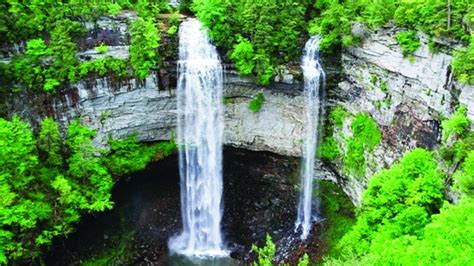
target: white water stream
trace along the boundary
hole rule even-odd
[[[181,184],[181,206],[183,230],[181,234],[171,239],[169,245],[171,251],[189,256],[224,256],[228,254],[223,248],[223,241],[221,231],[223,180],[222,182],[223,118],[222,91],[223,87],[223,69],[216,49],[210,42],[206,31],[202,28],[202,24],[197,19],[188,19],[180,25],[179,35],[180,41],[179,50],[177,98],[178,114],[177,142],[179,149],[179,161]]]
[[[303,161],[300,175],[301,185],[301,189],[299,197],[297,220],[294,229],[302,231],[301,237],[304,241],[308,237],[312,223],[316,218],[312,212],[319,209],[319,199],[313,199],[313,181],[315,177],[315,165],[316,151],[318,143],[318,129],[320,117],[320,110],[321,102],[320,95],[321,87],[324,86],[325,74],[320,61],[319,54],[319,45],[321,40],[321,36],[314,36],[306,43],[302,60],[302,66],[304,77],[305,114],[307,129],[303,145]]]

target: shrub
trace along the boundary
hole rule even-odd
[[[343,126],[344,119],[348,116],[348,112],[345,110],[343,106],[339,105],[335,107],[334,107],[329,114],[329,120],[332,125],[337,127],[340,128]]]
[[[454,74],[458,80],[462,83],[474,84],[474,59],[473,61],[474,55],[474,36],[472,36],[471,41],[469,47],[455,51],[453,57],[452,65]]]
[[[78,66],[78,77],[83,78],[87,76],[92,73],[97,73],[100,77],[108,74],[112,74],[118,77],[124,77],[128,75],[128,63],[126,60],[109,57],[102,58],[84,62]]]
[[[413,53],[421,46],[419,38],[414,30],[408,30],[410,31],[399,32],[396,36],[396,38],[398,42],[402,49],[403,55],[407,56]]]
[[[443,176],[437,169],[437,164],[431,153],[421,149],[416,149],[405,154],[399,163],[395,164],[389,169],[379,172],[370,179],[367,190],[363,193],[362,205],[358,211],[356,224],[349,233],[345,235],[339,244],[339,248],[347,254],[364,255],[386,241],[403,236],[422,236],[424,226],[428,223],[431,215],[438,212],[443,200]]]
[[[256,113],[260,111],[265,100],[264,94],[262,93],[258,93],[249,103],[249,107],[248,107],[251,112]]]
[[[321,144],[320,150],[320,154],[321,158],[326,160],[331,161],[335,159],[339,156],[341,152],[338,144],[336,140],[331,136],[326,136]]]
[[[170,154],[175,148],[174,141],[150,146],[139,145],[134,136],[121,141],[111,140],[111,150],[100,152],[93,142],[95,131],[86,127],[79,121],[75,121],[68,126],[65,141],[61,136],[58,126],[54,120],[49,118],[43,120],[38,134],[34,134],[30,126],[18,118],[9,121],[0,118],[0,133],[2,137],[0,144],[0,264],[6,264],[11,260],[14,265],[16,260],[29,259],[40,256],[43,248],[51,244],[55,237],[69,235],[73,230],[75,225],[83,214],[102,211],[112,208],[111,191],[113,184],[112,174],[127,174],[144,168],[152,158],[162,158]]]
[[[208,28],[211,39],[218,45],[231,51],[228,55],[242,74],[254,73],[262,85],[267,85],[273,75],[273,69],[279,65],[300,56],[302,43],[299,34],[304,30],[305,10],[308,5],[307,1],[292,1],[288,0],[278,1],[274,0],[266,1],[261,0],[255,1],[249,1],[239,0],[235,1],[221,0],[198,0],[193,3],[192,8],[198,18]]]
[[[257,247],[256,245],[252,245],[252,251],[257,253],[258,257],[257,261],[252,264],[255,266],[271,266],[275,263],[274,262],[276,251],[276,247],[272,240],[271,236],[267,233],[266,239],[265,246],[261,248]]]
[[[254,52],[253,45],[246,39],[240,36],[238,38],[238,44],[234,45],[233,53],[229,56],[235,63],[238,70],[241,74],[246,75],[252,74],[255,67],[254,61]]]
[[[145,145],[138,143],[138,134],[132,134],[126,138],[119,140],[109,139],[109,145],[110,147],[104,155],[105,164],[111,173],[115,175],[124,175],[143,170],[153,158],[162,158],[168,156],[175,150],[176,146],[174,140],[153,145]]]
[[[375,121],[367,114],[363,113],[360,113],[356,115],[351,124],[352,136],[346,140],[346,152],[343,159],[344,166],[344,170],[356,176],[363,176],[366,168],[365,152],[372,152],[375,147],[381,142],[381,134]]]
[[[463,106],[462,106],[457,109],[455,113],[450,119],[442,121],[442,134],[443,142],[446,142],[451,135],[455,133],[455,136],[460,137],[467,132],[470,126],[470,122],[466,115],[467,115],[467,108]]]
[[[100,54],[103,54],[108,52],[108,47],[103,43],[102,43],[97,47],[95,48],[96,52]]]
[[[464,166],[463,167],[462,171],[457,171],[454,177],[455,181],[455,185],[461,192],[463,194],[467,196],[472,198],[474,195],[474,151],[471,150],[468,154],[466,159],[462,166]]]
[[[159,32],[153,20],[149,18],[145,19],[138,17],[130,26],[131,37],[130,58],[130,62],[138,78],[145,79],[152,67],[156,66],[159,62],[159,59],[157,55],[157,50],[159,46],[160,37]]]

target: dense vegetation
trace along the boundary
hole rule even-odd
[[[396,37],[405,55],[412,60],[411,54],[420,46],[417,29],[430,36],[430,46],[436,51],[435,38],[446,37],[457,40],[468,47],[455,52],[453,70],[461,82],[474,82],[474,69],[472,61],[473,45],[469,31],[474,25],[474,4],[468,0],[449,1],[441,0],[387,0],[373,1],[330,0],[314,1],[305,0],[291,1],[201,0],[183,1],[178,10],[173,10],[165,0],[155,1],[144,0],[92,1],[67,1],[58,6],[55,1],[24,1],[5,0],[0,3],[0,36],[3,44],[20,44],[20,53],[15,55],[11,67],[2,73],[17,85],[52,92],[91,73],[115,73],[122,77],[126,74],[144,79],[152,67],[160,66],[160,59],[170,53],[167,48],[176,49],[173,43],[165,43],[165,47],[160,47],[161,35],[173,35],[177,30],[176,16],[170,16],[165,27],[161,22],[160,13],[193,12],[209,29],[210,36],[243,75],[255,74],[261,84],[268,84],[280,65],[298,62],[307,34],[322,34],[321,48],[328,52],[334,48],[356,44],[361,36],[353,34],[352,28],[353,22],[360,22],[375,30],[391,22],[403,28]],[[87,33],[84,22],[94,22],[100,15],[120,13],[124,9],[135,10],[140,18],[130,24],[132,41],[129,62],[125,59],[126,71],[116,66],[99,62],[99,72],[92,68],[83,67],[75,55],[79,49],[77,41]],[[107,45],[98,43],[97,47],[106,52]]]
[[[326,123],[323,141],[320,147],[319,153],[322,159],[329,161],[338,160],[342,162],[345,172],[353,176],[360,177],[365,174],[367,163],[366,157],[368,153],[372,152],[381,140],[381,134],[375,121],[366,113],[358,113],[353,117],[349,117],[349,113],[345,111],[342,106],[335,106],[329,113]],[[351,118],[351,122],[350,127],[352,136],[344,136],[340,134],[335,136],[335,132],[342,129],[344,122],[347,118]]]
[[[199,19],[209,28],[211,36],[216,44],[228,51],[228,57],[235,63],[238,70],[243,74],[255,73],[262,84],[267,84],[278,65],[294,60],[298,60],[306,33],[322,35],[321,48],[327,50],[334,47],[357,44],[362,36],[353,35],[352,26],[353,22],[363,23],[373,30],[377,29],[392,22],[408,31],[400,31],[397,38],[404,54],[413,60],[411,55],[420,45],[416,31],[420,30],[430,36],[430,46],[435,53],[436,45],[433,38],[445,37],[455,39],[466,45],[470,43],[470,30],[474,25],[474,4],[468,0],[447,1],[443,0],[376,0],[351,1],[353,0],[289,1],[195,0],[191,8]],[[471,83],[474,77],[472,57],[474,42],[470,47],[455,53],[454,71],[459,80]]]
[[[361,206],[356,209],[356,222],[345,215],[340,215],[339,207],[342,201],[334,200],[330,193],[323,195],[323,202],[329,222],[337,226],[328,231],[326,236],[331,246],[328,256],[324,260],[324,265],[469,265],[474,259],[474,231],[469,229],[474,228],[474,150],[472,145],[471,150],[467,155],[462,166],[455,172],[455,191],[461,195],[459,202],[450,204],[445,197],[446,176],[435,153],[418,148],[406,153],[402,159],[391,167],[376,174],[370,179],[367,190],[364,192]],[[258,253],[258,265],[270,265],[276,248],[268,236],[266,246],[262,248],[253,248]]]
[[[68,126],[66,136],[62,136],[55,121],[49,118],[43,120],[38,134],[35,134],[29,125],[17,117],[10,121],[0,119],[0,181],[0,265],[11,259],[19,260],[39,257],[42,249],[48,246],[54,237],[67,235],[73,231],[74,224],[78,222],[82,214],[106,210],[112,208],[111,191],[114,181],[112,175],[121,175],[143,169],[152,158],[166,156],[174,149],[174,143],[166,143],[153,146],[138,145],[136,135],[122,140],[110,140],[110,149],[100,150],[92,143],[96,132],[88,128],[77,120]]]
[[[60,4],[55,1],[0,1],[0,39],[2,45],[19,45],[19,53],[14,54],[11,64],[2,63],[1,74],[5,79],[0,87],[4,90],[14,90],[14,86],[53,92],[93,73],[102,76],[106,74],[114,74],[118,77],[133,76],[143,79],[147,76],[151,68],[159,66],[160,62],[158,55],[160,39],[160,32],[158,28],[159,13],[173,11],[165,0],[157,1],[135,0],[103,1],[70,1]],[[140,17],[130,24],[131,37],[130,60],[116,59],[109,57],[105,57],[82,63],[75,54],[80,50],[78,46],[79,40],[85,36],[87,32],[84,22],[94,22],[102,15],[116,15],[123,9],[135,10]],[[107,46],[102,43],[98,43],[96,49],[97,53],[107,53]]]
[[[276,66],[298,58],[304,37],[301,33],[305,32],[305,13],[310,5],[309,1],[303,0],[294,1],[286,0],[280,1],[272,0],[268,1],[224,0],[195,0],[191,6],[196,15],[209,29],[209,34],[216,44],[229,51],[229,57],[235,62],[238,69],[242,74],[248,74],[255,73],[262,84],[268,84]]]
[[[474,226],[473,212],[474,206],[472,199],[467,195],[463,195],[460,202],[456,205],[444,201],[443,185],[445,177],[440,171],[432,153],[421,149],[417,149],[406,154],[402,160],[390,168],[377,174],[370,180],[368,188],[363,197],[362,206],[358,209],[357,222],[352,228],[340,241],[338,245],[339,252],[327,261],[329,265],[340,264],[386,265],[398,264],[403,265],[421,264],[426,265],[440,264],[447,265],[465,265],[474,260],[472,256],[474,235],[472,230],[465,230]]]
[[[318,34],[322,36],[321,48],[328,53],[359,42],[364,34],[353,30],[354,22],[361,23],[373,31],[392,24],[400,27],[395,37],[404,55],[411,61],[420,44],[421,32],[428,34],[431,51],[436,53],[439,39],[447,38],[465,47],[453,52],[452,70],[459,81],[474,84],[474,4],[472,0],[320,0],[316,1],[302,0],[206,0],[182,1],[178,10],[171,8],[165,0],[67,1],[39,0],[0,0],[0,45],[4,47],[17,45],[9,63],[0,63],[0,101],[23,88],[53,93],[91,75],[145,79],[153,68],[160,67],[164,59],[172,58],[176,51],[176,42],[168,40],[178,32],[179,12],[194,13],[208,29],[210,37],[242,75],[255,75],[261,84],[267,85],[281,64],[297,64],[306,36]],[[327,232],[326,238],[340,242],[332,248],[326,263],[334,264],[392,265],[433,264],[469,265],[473,260],[474,226],[474,133],[469,131],[470,125],[465,107],[460,107],[452,117],[442,123],[442,147],[434,152],[418,149],[408,152],[397,164],[372,176],[358,211],[355,222],[338,215],[339,206],[332,201],[327,201],[329,222],[340,225],[340,230]],[[173,143],[148,146],[138,143],[135,135],[122,140],[109,139],[108,149],[102,150],[94,145],[95,132],[76,120],[62,134],[55,120],[44,118],[38,130],[16,117],[10,120],[0,119],[0,264],[38,259],[54,238],[70,234],[82,215],[112,209],[111,192],[115,177],[143,169],[151,159],[166,156],[175,148]],[[357,178],[365,175],[368,162],[366,157],[381,142],[381,133],[373,119],[366,113],[350,114],[339,105],[331,110],[319,154],[325,161],[339,161],[345,173]],[[76,53],[87,48],[78,46],[87,33],[86,22],[95,22],[101,15],[118,15],[123,10],[134,10],[138,17],[130,23],[130,59],[119,59],[107,56],[88,61],[79,60]],[[252,248],[258,254],[257,265],[271,265],[276,248],[269,237],[264,248]],[[250,112],[259,112],[266,100],[260,92],[249,102]],[[107,55],[107,42],[94,44],[96,53]],[[448,202],[445,196],[447,190],[461,197],[458,203]],[[352,133],[348,136],[334,135],[344,127]],[[380,82],[380,91],[388,92],[387,82]],[[301,259],[300,265],[308,265],[308,256]],[[161,13],[170,13],[165,19]]]
[[[474,191],[474,138],[470,128],[470,122],[466,116],[467,109],[461,105],[451,118],[443,121],[442,126],[443,131],[442,146],[438,151],[431,152],[421,149],[415,149],[405,154],[399,162],[376,174],[370,179],[367,189],[363,195],[361,207],[357,208],[356,222],[333,247],[324,264],[331,265],[410,265],[465,265],[474,259],[472,242],[474,238],[472,230],[465,230],[474,226],[474,202],[472,198]],[[340,107],[334,107],[328,117],[330,130],[341,127],[349,115]],[[370,121],[359,116],[360,121],[354,124],[357,119],[352,120],[351,128],[371,128]],[[460,195],[461,200],[457,203],[449,203],[444,195],[447,190]],[[325,160],[335,160],[332,156],[325,155]],[[365,140],[364,143],[375,143],[376,136],[373,140]],[[342,224],[341,228],[348,228]]]

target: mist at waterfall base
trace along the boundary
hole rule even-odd
[[[314,36],[306,43],[302,60],[302,67],[304,79],[305,115],[306,133],[302,148],[303,157],[300,176],[300,191],[295,229],[296,231],[301,230],[301,239],[306,240],[310,232],[312,224],[319,217],[313,212],[319,212],[320,206],[319,200],[313,197],[313,189],[318,187],[317,182],[312,182],[315,178],[315,167],[316,151],[318,144],[318,131],[321,112],[321,87],[324,87],[325,79],[325,74],[320,61],[319,52],[320,36]]]
[[[181,234],[170,239],[169,246],[171,252],[188,256],[207,257],[218,257],[227,256],[228,252],[223,247],[223,242],[221,230],[223,180],[222,182],[223,118],[222,92],[223,88],[223,69],[216,48],[211,44],[201,23],[195,19],[188,19],[181,23],[179,34],[180,43],[179,48],[177,102],[178,117],[177,140],[179,152],[179,162],[181,186],[181,207],[183,230]]]

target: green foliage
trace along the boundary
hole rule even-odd
[[[331,124],[332,125],[338,128],[341,128],[345,119],[348,115],[348,113],[344,108],[343,106],[339,105],[335,107],[334,107],[329,114],[329,120]]]
[[[193,0],[180,0],[179,3],[179,4],[178,8],[180,12],[189,12],[191,9],[191,5],[193,2]]]
[[[416,31],[412,30],[408,30],[410,31],[399,32],[396,36],[396,38],[398,42],[402,49],[403,55],[406,56],[412,54],[421,46],[419,37],[417,36]]]
[[[333,136],[327,136],[327,138],[326,136],[321,144],[320,150],[320,154],[321,158],[330,161],[334,160],[341,155],[341,151],[337,142],[334,138]]]
[[[404,235],[396,238],[375,242],[371,247],[370,252],[359,258],[349,257],[348,261],[342,262],[363,265],[469,265],[474,259],[474,250],[472,246],[472,241],[474,241],[474,234],[472,230],[465,230],[474,226],[473,211],[474,213],[474,201],[471,199],[463,199],[456,205],[446,203],[439,213],[432,216],[432,222],[428,223],[422,230],[419,238],[409,235]]]
[[[448,1],[442,0],[428,0],[424,1],[418,0],[402,0],[399,4],[394,13],[394,18],[397,24],[407,27],[415,27],[420,29],[431,36],[442,36],[453,37],[464,41],[468,41],[468,36],[465,31],[461,22],[465,19],[466,14],[472,11],[474,7],[472,1],[463,0],[459,1],[450,1],[451,5],[449,9],[448,8]],[[448,16],[448,10],[451,11],[451,16]],[[450,18],[450,22],[448,24],[448,18]]]
[[[322,239],[329,248],[327,254],[334,257],[338,255],[337,245],[341,238],[348,232],[355,222],[354,213],[351,211],[355,208],[352,203],[341,188],[330,181],[321,180],[319,183],[320,185],[320,196],[323,210],[323,214],[326,219],[323,224],[323,228]]]
[[[276,252],[276,246],[273,242],[271,236],[267,233],[266,239],[265,246],[260,248],[255,245],[252,245],[252,251],[257,253],[258,255],[257,261],[252,263],[255,266],[270,266],[274,265],[274,261]]]
[[[111,195],[110,192],[113,184],[111,175],[108,173],[107,169],[103,164],[97,149],[94,145],[93,138],[95,135],[95,131],[83,126],[80,121],[75,120],[68,128],[66,143],[71,154],[67,161],[69,168],[66,173],[72,177],[72,181],[87,177],[88,183],[82,185],[83,192],[80,195],[70,194],[70,187],[74,188],[74,184],[69,180],[62,178],[57,178],[53,185],[59,192],[64,202],[77,201],[77,208],[92,211],[103,211],[112,208],[113,204],[110,200]]]
[[[307,253],[305,253],[302,258],[300,258],[298,262],[298,266],[309,266],[309,257]]]
[[[138,78],[145,79],[152,67],[157,65],[159,61],[157,50],[159,46],[160,38],[159,32],[153,19],[144,19],[139,16],[130,26],[131,37],[130,58],[130,62]]]
[[[386,81],[382,81],[380,85],[380,89],[382,92],[387,93],[388,91],[388,85]]]
[[[61,138],[59,128],[56,122],[51,118],[45,118],[41,123],[40,133],[38,137],[38,146],[39,150],[45,152],[45,153],[42,157],[47,159],[43,162],[49,167],[62,167],[64,163],[61,153]]]
[[[109,236],[112,238],[108,240],[113,244],[97,247],[95,251],[99,251],[98,257],[97,255],[82,261],[81,265],[86,266],[92,266],[115,265],[124,264],[131,259],[132,254],[134,249],[133,244],[133,239],[135,235],[135,231],[128,231],[122,229],[120,234]]]
[[[0,4],[0,21],[6,21],[0,28],[1,41],[5,46],[26,41],[26,52],[15,55],[11,68],[13,83],[32,89],[41,89],[47,92],[55,92],[61,85],[76,82],[78,78],[85,76],[85,71],[76,57],[77,49],[77,39],[86,33],[83,22],[88,21],[94,22],[99,16],[106,14],[117,14],[124,8],[135,9],[145,19],[139,18],[131,28],[132,39],[131,56],[131,63],[137,76],[142,79],[146,76],[151,67],[159,63],[156,53],[160,38],[153,22],[156,14],[168,6],[167,1],[156,1],[140,0],[134,1],[122,0],[107,2],[96,0],[86,2],[75,0],[59,4],[55,1],[50,0],[46,1],[35,0],[31,1],[22,1],[10,0]],[[107,53],[107,46],[102,44],[96,48],[98,53]],[[105,62],[95,62],[97,68],[102,67]],[[122,69],[119,76],[124,75]],[[109,72],[107,71],[94,71],[98,72]]]
[[[469,40],[469,32],[465,30],[466,24],[472,26],[473,22],[472,16],[474,5],[471,1],[466,0],[456,1],[450,1],[450,16],[448,16],[448,2],[444,0],[403,0],[399,1],[387,0],[364,0],[360,1],[344,0],[340,1],[336,0],[322,0],[315,3],[314,7],[316,15],[309,24],[309,32],[312,34],[318,34],[322,36],[321,48],[326,49],[334,46],[342,45],[346,46],[354,44],[358,40],[352,35],[351,28],[351,24],[355,21],[366,24],[372,29],[376,29],[391,21],[410,30],[421,30],[429,35],[438,37],[443,36],[458,39],[465,42]],[[401,36],[399,41],[402,45],[403,49],[408,54],[412,53],[419,45],[412,33],[407,33]],[[450,20],[448,24],[448,17]]]
[[[361,176],[365,173],[366,165],[365,152],[372,152],[375,147],[381,142],[381,134],[375,121],[367,114],[363,113],[360,113],[356,115],[351,124],[352,136],[346,140],[346,153],[343,158],[344,170],[356,176]]]
[[[82,78],[86,77],[92,73],[97,73],[100,77],[108,74],[112,74],[119,78],[128,76],[128,62],[125,60],[116,58],[108,57],[102,58],[84,62],[78,67],[78,77]]]
[[[229,56],[235,63],[238,70],[241,74],[246,75],[252,74],[255,67],[254,61],[254,52],[253,45],[246,39],[240,36],[238,38],[238,44],[234,45],[233,53]]]
[[[339,157],[341,153],[341,150],[338,143],[334,137],[334,130],[338,128],[342,128],[344,121],[349,114],[344,108],[343,106],[339,105],[332,108],[328,115],[328,119],[326,120],[326,124],[325,128],[324,137],[320,147],[318,151],[322,159],[332,161]]]
[[[400,237],[409,238],[422,237],[424,226],[429,223],[431,215],[438,212],[443,200],[443,176],[437,169],[437,164],[431,153],[421,149],[416,149],[404,155],[399,163],[393,165],[390,169],[382,171],[372,177],[363,195],[362,204],[357,214],[357,222],[354,226],[341,240],[338,248],[343,251],[343,255],[348,256],[352,255],[361,256],[380,248],[384,248],[384,243]],[[390,253],[395,253],[400,250],[395,250]]]
[[[226,105],[232,104],[235,103],[235,99],[231,97],[224,97],[223,100],[223,104]]]
[[[341,45],[348,46],[354,44],[356,41],[352,35],[351,30],[351,22],[354,17],[353,14],[353,10],[343,3],[339,1],[329,0],[325,0],[323,1],[316,1],[314,6],[316,10],[320,15],[314,18],[309,24],[309,28],[308,30],[311,35],[320,35],[323,37],[320,44],[321,49],[326,50],[333,46]]]
[[[471,197],[471,199],[474,195],[474,150],[471,150],[468,154],[466,159],[464,163],[463,164],[463,168],[461,171],[457,171],[455,175],[454,176],[455,182],[455,186],[459,189],[461,193],[467,197]]]
[[[103,54],[108,52],[108,48],[104,43],[100,43],[100,45],[99,46],[95,48],[96,52],[100,54]]]
[[[125,175],[144,169],[152,159],[156,158],[159,159],[166,157],[172,153],[176,148],[174,140],[149,146],[138,143],[138,136],[134,134],[124,139],[120,140],[109,139],[110,148],[105,155],[105,164],[111,173],[115,175]]]
[[[43,61],[52,54],[52,50],[48,48],[45,43],[42,39],[31,39],[26,44],[26,50],[25,55],[21,57],[17,56],[13,59],[12,65],[14,76],[17,78],[21,78],[20,82],[29,88],[34,88],[38,84],[44,83],[45,79],[43,72]]]
[[[467,115],[467,108],[463,106],[462,106],[457,109],[455,113],[450,119],[442,121],[442,134],[443,142],[446,142],[451,135],[453,134],[457,137],[461,137],[468,131],[470,126],[470,122],[466,115]]]
[[[454,52],[453,59],[452,63],[453,71],[456,77],[460,82],[465,83],[474,84],[474,60],[472,60],[474,57],[474,36],[471,36],[471,39],[469,47],[459,50]]]
[[[63,140],[57,124],[53,119],[47,118],[42,121],[39,133],[35,135],[29,125],[15,117],[11,122],[0,118],[0,133],[2,137],[0,144],[0,263],[5,263],[9,260],[33,258],[39,256],[44,247],[50,245],[53,238],[57,236],[64,236],[72,232],[74,224],[78,222],[81,214],[102,211],[112,208],[111,191],[113,184],[112,175],[122,175],[143,169],[153,158],[160,159],[169,155],[176,149],[173,141],[147,146],[138,143],[135,135],[123,140],[110,140],[110,150],[100,151],[94,144],[93,139],[96,132],[82,125],[80,121],[75,121],[67,127],[67,137]]]
[[[267,85],[273,74],[273,69],[282,64],[299,56],[301,52],[302,39],[300,39],[300,33],[304,31],[305,21],[305,11],[308,6],[308,1],[301,0],[297,1],[284,0],[280,1],[273,0],[267,1],[260,0],[254,1],[238,0],[234,1],[224,0],[197,0],[193,2],[192,8],[196,15],[209,30],[210,36],[216,44],[229,50],[230,59],[237,64],[238,70],[245,74],[253,73],[257,75],[259,82],[263,85]]]
[[[252,251],[258,254],[257,260],[252,263],[253,266],[271,266],[275,265],[276,246],[272,240],[271,236],[267,233],[266,239],[265,246],[261,248],[255,245],[252,245]],[[305,253],[299,260],[298,264],[296,265],[301,266],[308,266],[309,264],[309,256]]]
[[[376,123],[368,114],[362,113],[358,113],[355,117],[352,122],[351,127],[353,135],[353,138],[364,144],[364,148],[370,152],[378,145],[381,139],[381,135]]]
[[[167,34],[170,35],[175,35],[178,31],[178,27],[175,25],[171,26],[167,31]]]
[[[111,15],[118,15],[122,10],[122,6],[118,3],[109,3],[108,6],[107,13]]]
[[[260,111],[265,100],[264,94],[262,93],[258,93],[249,103],[249,108],[248,106],[250,112],[256,113]]]
[[[343,158],[343,162],[344,170],[346,173],[354,175],[358,177],[362,177],[365,173],[366,167],[365,151],[363,143],[353,138],[348,138],[346,141],[346,148],[347,150]]]

